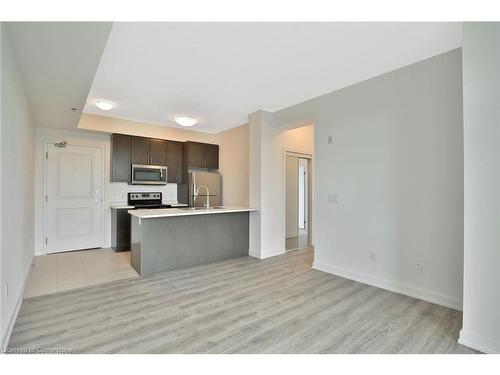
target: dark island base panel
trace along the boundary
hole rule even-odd
[[[140,226],[138,217],[132,216],[131,241],[131,257],[132,267],[142,276],[147,276],[159,272],[242,256],[248,255],[249,245],[249,212],[237,212],[235,213],[226,213],[155,218],[142,219]]]

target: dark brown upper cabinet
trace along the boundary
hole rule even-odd
[[[149,138],[140,137],[132,136],[131,139],[131,164],[150,164],[149,142]]]
[[[159,165],[163,166],[167,165],[167,141],[159,139],[149,139],[149,155],[150,159],[149,164],[155,165]]]
[[[119,134],[111,134],[111,182],[130,182],[131,164],[167,165],[168,169],[168,177],[167,182],[181,184],[183,179],[183,168],[182,163],[183,157],[182,152],[183,146],[182,142],[171,141]]]
[[[184,143],[183,150],[184,163],[187,168],[199,168],[218,169],[219,157],[219,147],[218,145],[195,142],[188,141]]]
[[[187,167],[200,168],[204,168],[204,152],[205,144],[196,142],[188,142],[184,143],[183,154]]]
[[[131,143],[131,136],[127,135],[117,134],[111,134],[111,182],[130,182],[131,165],[130,161]]]
[[[111,134],[111,182],[130,182],[131,164],[167,165],[168,171],[167,182],[181,184],[187,182],[187,173],[189,168],[197,168],[218,169],[219,151],[219,145],[208,144],[197,142],[182,142],[119,134]]]
[[[131,143],[131,164],[163,165],[167,165],[167,152],[166,147],[167,143],[166,140],[156,139],[141,137],[137,137],[133,136]]]
[[[219,165],[219,147],[218,145],[206,144],[205,147],[205,168],[214,169],[218,169]]]
[[[168,168],[167,173],[167,182],[171,183],[175,183],[182,184],[183,176],[182,166],[183,154],[183,143],[175,141],[167,141],[167,151],[166,164]]]

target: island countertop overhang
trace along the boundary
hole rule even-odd
[[[197,210],[187,209],[172,208],[162,209],[145,209],[129,210],[128,213],[140,219],[157,218],[167,217],[188,216],[218,214],[228,213],[257,211],[259,209],[242,206],[223,206],[223,207],[212,209],[201,209]]]

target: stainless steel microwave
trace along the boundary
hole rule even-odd
[[[130,184],[137,185],[167,185],[167,166],[150,165],[136,164],[132,164],[131,171],[131,179]]]

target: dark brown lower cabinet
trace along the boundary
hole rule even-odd
[[[111,208],[111,246],[116,252],[125,251],[130,251],[130,237],[131,223],[130,214],[128,214],[129,208]]]

